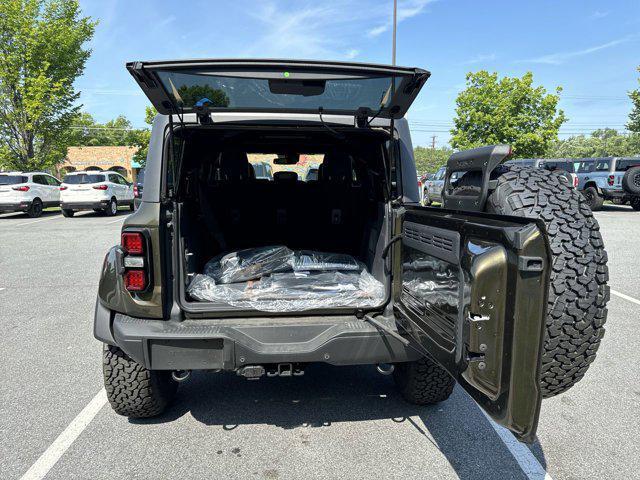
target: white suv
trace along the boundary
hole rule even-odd
[[[60,181],[54,177],[44,172],[0,172],[0,213],[21,211],[26,213],[31,217],[39,217],[42,213],[43,209],[47,207],[56,206],[60,205]]]
[[[61,207],[64,217],[72,217],[76,211],[92,209],[97,212],[102,212],[110,216],[115,215],[119,205],[128,205],[133,212],[134,206],[134,194],[133,185],[118,173],[111,171],[89,171],[69,173],[65,176],[60,187],[61,195]]]

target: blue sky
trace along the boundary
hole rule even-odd
[[[634,69],[640,64],[640,0],[539,0],[530,2],[487,0],[399,0],[397,64],[426,68],[433,74],[408,114],[415,144],[428,145],[435,134],[437,146],[446,144],[454,112],[456,94],[464,85],[466,72],[484,69],[511,76],[533,71],[535,83],[552,90],[559,85],[563,87],[561,105],[570,120],[561,131],[563,136],[603,127],[624,128],[630,108],[627,91],[637,87],[638,72]],[[184,0],[180,2],[160,0],[80,0],[84,13],[101,20],[90,46],[94,51],[83,76],[77,80],[84,109],[102,122],[124,113],[136,126],[144,126],[144,108],[148,102],[124,67],[126,61],[180,58],[218,58],[241,57],[351,60],[364,62],[391,63],[391,0],[301,0],[227,1]]]

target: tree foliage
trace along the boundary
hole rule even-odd
[[[65,143],[70,146],[127,146],[134,145],[137,137],[137,132],[133,129],[130,121],[122,115],[103,124],[96,122],[92,116],[88,113],[83,112],[77,115],[73,120],[68,133]]]
[[[73,83],[82,72],[91,52],[82,46],[92,38],[96,24],[88,17],[82,17],[77,0],[1,0],[0,5],[0,154],[5,165],[22,170],[42,169],[56,164],[64,158],[66,151],[65,143],[69,126],[77,115],[80,107],[77,103],[79,93],[75,91]]]
[[[635,156],[640,155],[640,134],[623,135],[614,129],[607,128],[594,131],[590,136],[580,135],[571,137],[553,142],[545,156],[547,158],[580,158],[614,156]]]
[[[430,173],[436,172],[439,168],[445,164],[453,152],[452,148],[445,147],[435,148],[430,148],[418,146],[414,148],[414,156],[416,165],[416,169],[419,174]]]
[[[552,142],[558,138],[558,130],[566,120],[564,113],[557,108],[561,87],[556,88],[556,94],[548,94],[545,88],[533,86],[533,75],[530,71],[522,77],[504,77],[499,79],[497,73],[480,71],[467,74],[465,91],[460,92],[456,100],[456,115],[450,143],[456,149],[466,149],[491,144],[511,144],[516,157],[536,157],[544,154]]]
[[[151,130],[148,128],[137,130],[135,140],[132,144],[138,147],[138,149],[134,155],[134,160],[144,167],[146,164],[149,143],[151,136]],[[150,127],[157,113],[156,109],[152,106],[147,106],[145,110],[145,121]]]
[[[629,121],[626,127],[631,131],[640,134],[640,88],[629,92],[629,96],[633,104],[632,110],[629,115]],[[640,67],[637,68],[638,72],[640,72]],[[640,84],[640,77],[638,81]]]

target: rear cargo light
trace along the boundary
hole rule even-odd
[[[144,239],[142,233],[138,232],[123,232],[121,235],[121,245],[127,254],[140,255],[144,253]]]
[[[141,291],[145,290],[146,286],[146,272],[141,269],[132,269],[125,271],[124,277],[125,288],[130,291]]]
[[[12,187],[12,189],[16,191],[20,191],[25,192],[30,190],[30,187],[28,186],[18,186],[16,187]]]
[[[614,175],[609,175],[608,178],[608,184],[609,186],[613,186],[614,185],[614,181],[615,177]]]
[[[69,188],[66,186],[60,186],[59,189],[60,187],[60,191],[63,191]]]
[[[94,188],[92,189],[103,190],[107,190],[108,188],[108,186],[106,185],[97,185],[92,187]]]

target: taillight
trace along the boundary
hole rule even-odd
[[[107,190],[108,188],[108,186],[106,185],[97,185],[92,187],[94,188],[92,189],[103,190]]]
[[[123,260],[124,278],[125,287],[128,291],[137,292],[145,291],[151,282],[148,245],[147,240],[143,232],[137,231],[123,231],[121,234],[121,246],[124,252]]]
[[[30,190],[30,187],[28,186],[18,186],[16,187],[12,187],[12,189],[16,191],[20,191],[25,192]]]
[[[143,235],[139,232],[123,232],[121,235],[121,245],[127,254],[140,255],[144,253],[144,239]]]
[[[59,189],[60,187],[60,191],[63,191],[69,188],[66,186],[60,186]]]
[[[422,186],[422,182],[420,181],[418,181],[418,188],[421,188]]]
[[[146,289],[146,272],[141,269],[132,269],[130,270],[126,270],[124,276],[125,288],[130,291],[142,291]]]
[[[137,185],[134,184],[133,189],[134,197],[138,198],[138,189]]]
[[[608,178],[608,184],[609,186],[613,186],[614,185],[614,181],[615,177],[614,175],[609,175]]]
[[[578,177],[574,175],[573,178],[573,184],[574,188],[577,188],[578,186],[579,181]]]

